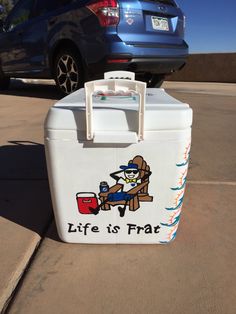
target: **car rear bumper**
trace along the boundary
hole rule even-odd
[[[155,58],[145,57],[141,57],[133,58],[128,55],[112,55],[107,57],[98,63],[92,64],[89,66],[89,70],[90,76],[100,78],[98,77],[102,77],[103,73],[109,71],[122,70],[131,71],[137,73],[142,73],[163,74],[168,74],[179,70],[184,66],[186,62],[187,56],[176,57],[172,58],[168,57],[169,58],[161,57]]]
[[[188,46],[185,41],[178,45],[158,44],[128,45],[124,44],[126,43],[113,41],[113,43],[107,44],[105,49],[96,49],[97,53],[95,62],[94,57],[89,60],[89,58],[87,59],[88,63],[87,64],[89,76],[95,77],[100,77],[105,71],[122,70],[133,71],[137,73],[168,74],[179,70],[185,65],[188,54]],[[87,51],[91,51],[90,47]]]

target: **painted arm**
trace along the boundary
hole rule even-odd
[[[111,177],[117,181],[120,179],[120,176],[116,175],[122,173],[123,171],[124,170],[120,170],[118,171],[117,171],[113,173],[110,174]]]

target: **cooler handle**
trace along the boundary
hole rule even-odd
[[[104,79],[122,79],[135,80],[135,74],[134,72],[126,71],[108,71],[110,72],[105,72],[104,75]]]
[[[93,102],[92,97],[95,92],[98,91],[106,92],[111,91],[117,92],[118,91],[125,91],[123,92],[131,91],[137,93],[139,96],[139,115],[138,140],[140,141],[144,140],[144,123],[145,105],[146,87],[146,83],[138,81],[129,80],[121,79],[111,79],[107,80],[98,80],[85,83],[86,107],[86,124],[87,140],[94,140],[93,117]]]
[[[89,198],[92,197],[96,198],[96,196],[97,198],[96,193],[90,192],[80,192],[76,194],[76,198],[80,197],[80,196]]]

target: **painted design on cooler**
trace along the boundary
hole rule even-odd
[[[78,208],[80,214],[97,215],[102,211],[106,211],[111,210],[111,207],[117,207],[119,212],[120,217],[124,217],[127,208],[131,211],[139,210],[141,202],[153,202],[153,197],[148,194],[149,178],[152,173],[149,167],[143,157],[138,155],[136,156],[125,165],[121,165],[119,170],[112,173],[110,175],[116,182],[116,184],[110,187],[106,181],[100,182],[99,189],[99,202],[95,193],[86,193],[88,192],[77,193],[76,197]]]
[[[161,241],[161,243],[167,243],[174,240],[176,236],[179,223],[181,215],[182,205],[183,207],[184,194],[187,180],[188,164],[189,166],[190,157],[190,153],[191,143],[190,141],[186,148],[185,148],[183,161],[175,165],[180,169],[181,169],[181,174],[179,180],[179,181],[176,187],[172,187],[171,190],[175,192],[176,194],[173,205],[165,208],[170,214],[169,219],[166,223],[161,223],[162,226],[167,228],[170,229],[167,240],[165,241]]]

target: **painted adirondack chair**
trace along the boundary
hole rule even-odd
[[[134,196],[128,203],[127,205],[130,211],[136,211],[140,206],[140,202],[151,202],[153,201],[153,197],[149,195],[148,191],[149,179],[150,178],[144,178],[145,175],[150,169],[145,160],[140,156],[136,156],[134,159],[129,161],[129,163],[133,163],[138,165],[138,169],[140,170],[140,175],[141,183],[137,186],[129,190],[127,193]],[[102,204],[106,199],[107,199],[109,194],[118,192],[122,187],[122,185],[118,183],[117,184],[111,187],[110,188],[108,192],[104,193],[99,193],[99,198]],[[115,202],[107,201],[101,208],[101,210],[110,210],[112,205],[113,206],[120,205],[125,205],[126,201],[121,201]]]

